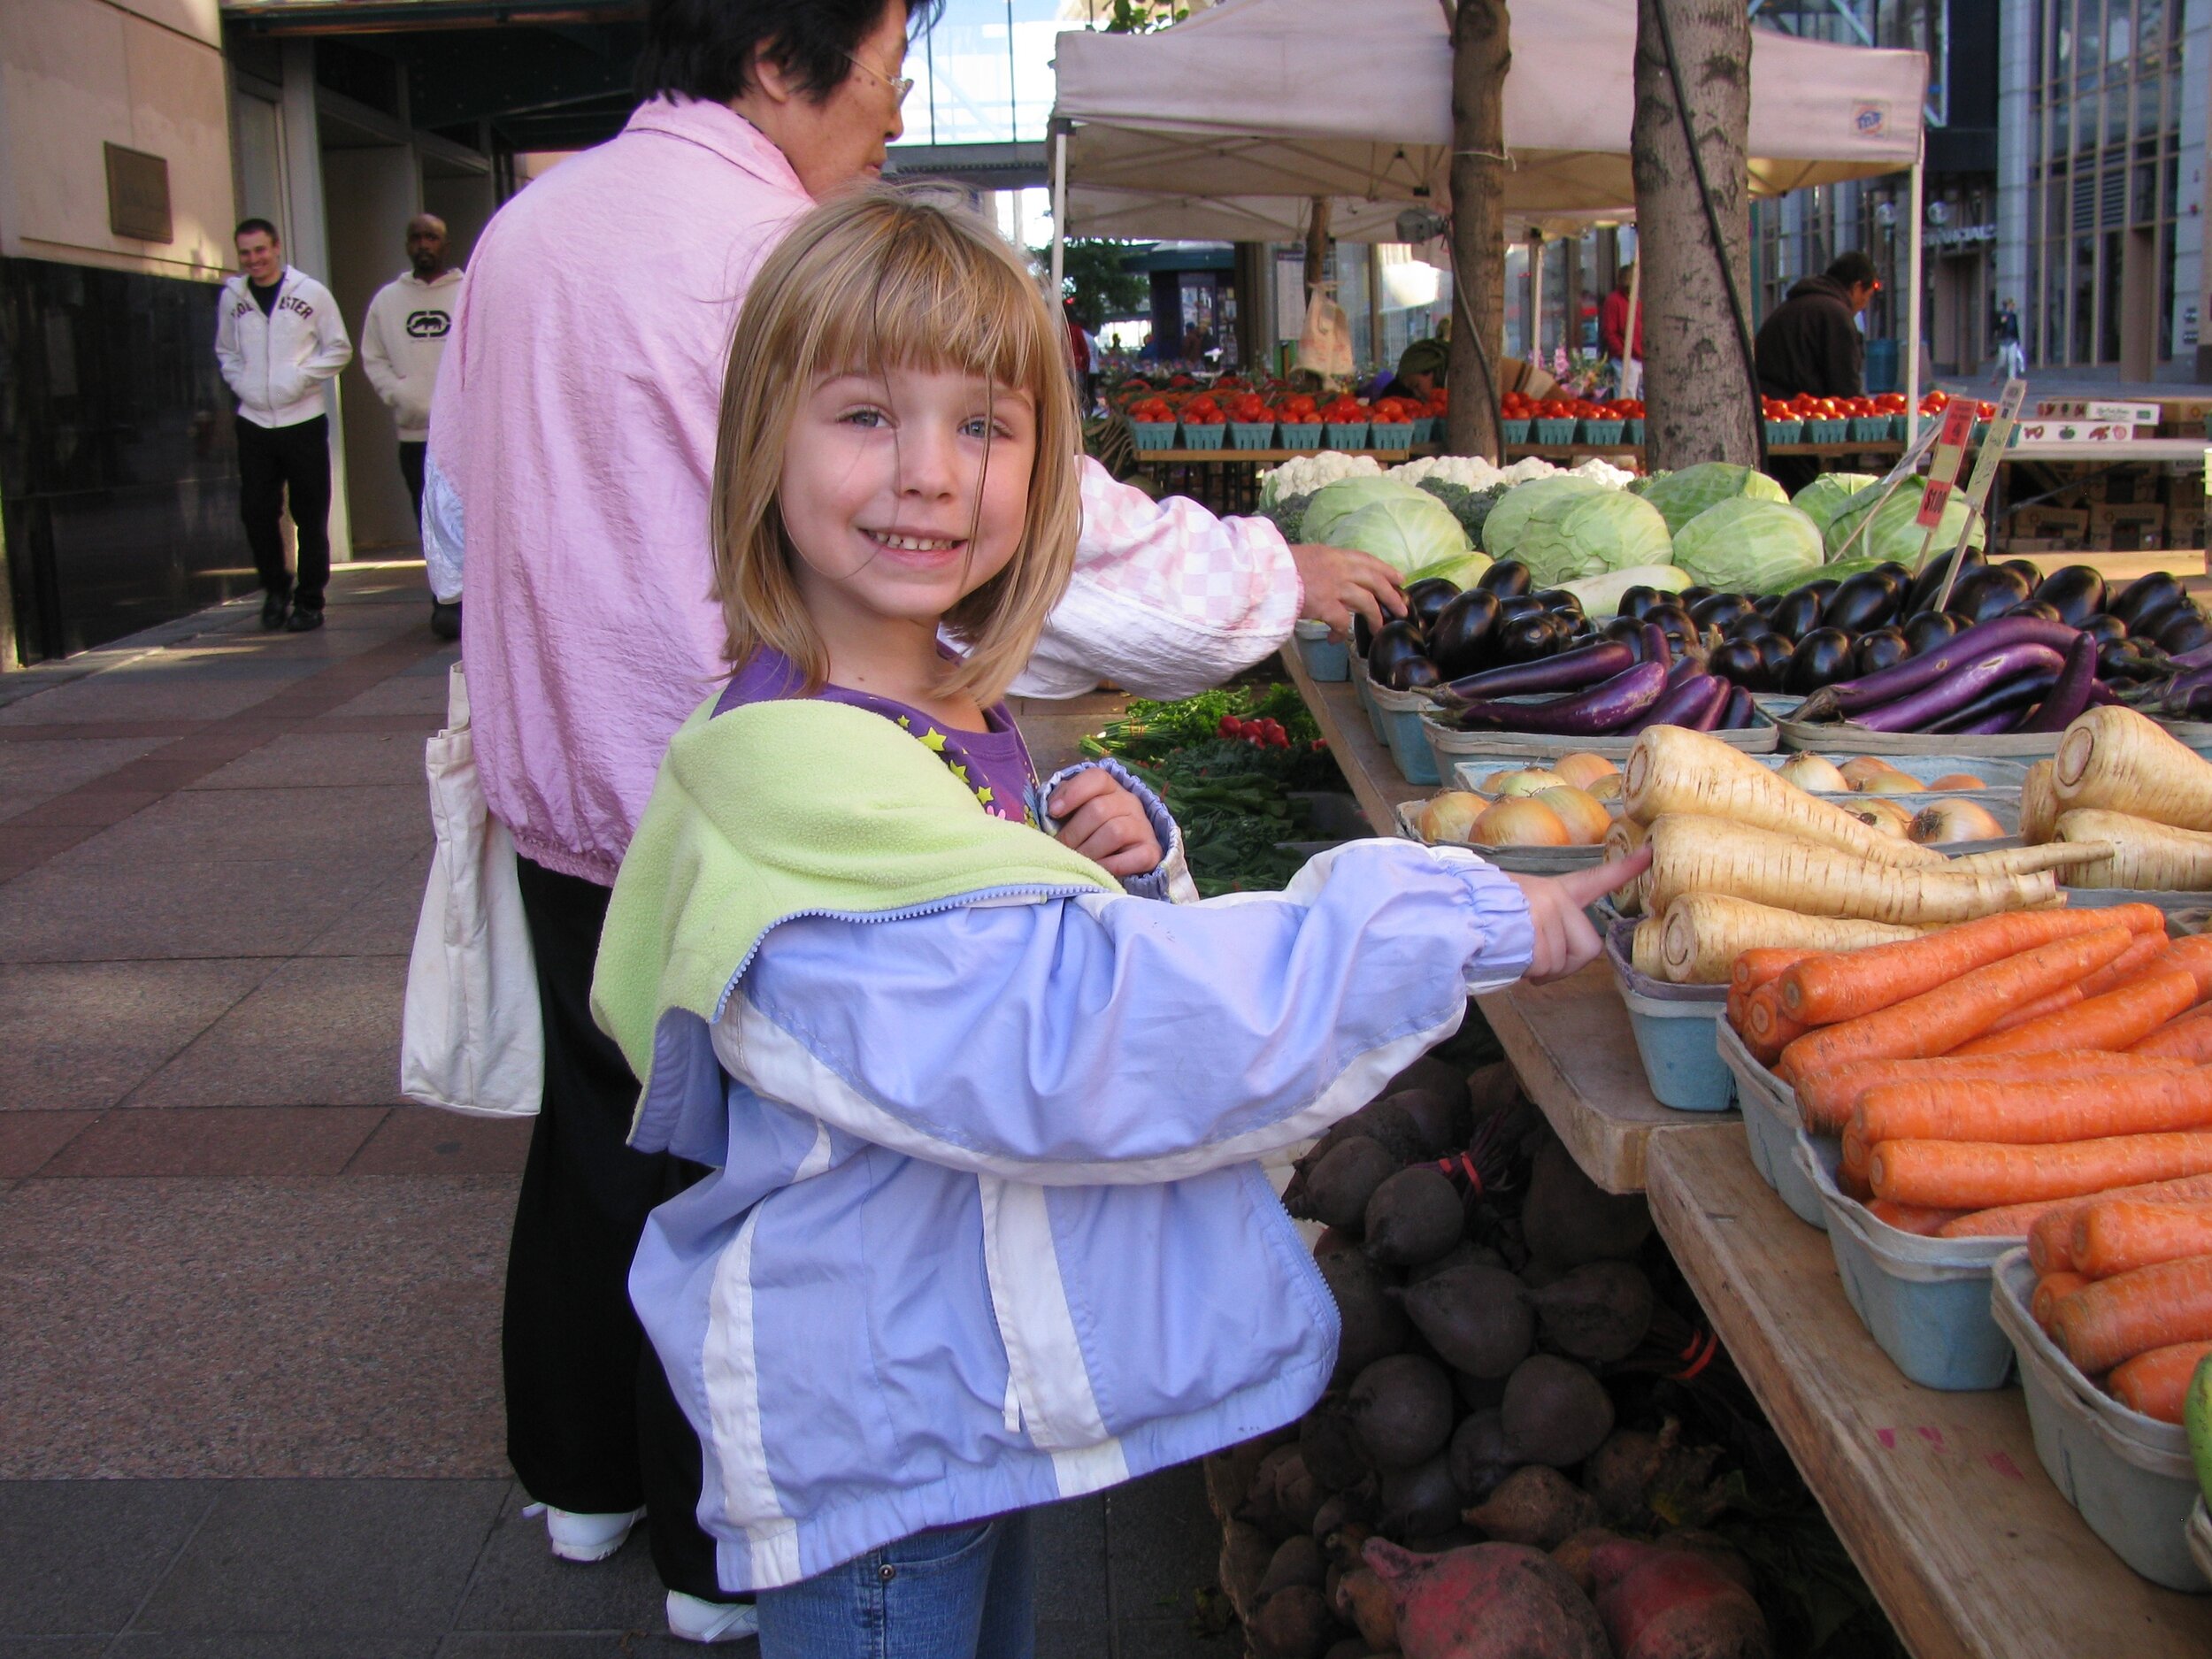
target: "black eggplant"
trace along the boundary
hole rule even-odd
[[[1708,660],[1708,671],[1734,684],[1748,687],[1759,687],[1766,679],[1766,668],[1757,645],[1750,640],[1739,638],[1725,641],[1712,650]]]
[[[2033,586],[2043,580],[2043,572],[2032,560],[2023,557],[2004,560],[1999,567],[2013,570]]]
[[[1494,562],[1478,579],[1476,586],[1504,597],[1528,594],[1532,587],[1532,574],[1527,565],[1518,560],[1506,559]]]
[[[1953,556],[1947,554],[1931,559],[1912,586],[1906,604],[1906,616],[1934,609],[1937,596],[1943,589]],[[1959,582],[1963,584],[1970,572],[1985,567],[1987,562],[1979,549],[1967,548],[1960,557]]]
[[[1768,594],[1755,596],[1753,602],[1754,609],[1763,616],[1770,616],[1780,603],[1782,595],[1776,594]]]
[[[2157,661],[2128,639],[2106,641],[2099,645],[2098,678],[2107,680],[2142,680],[2155,678],[2162,671]]]
[[[1394,684],[1393,689],[1408,691],[1440,686],[1442,682],[1442,677],[1433,662],[1425,657],[1416,656],[1403,660],[1398,678],[1401,683]]]
[[[1809,584],[1786,593],[1770,616],[1774,630],[1794,641],[1800,639],[1820,626],[1823,609],[1823,597]]]
[[[1643,657],[1643,625],[1638,618],[1625,615],[1617,617],[1605,624],[1601,631],[1602,637],[1617,640],[1628,644],[1640,662]]]
[[[1364,660],[1371,655],[1374,634],[1374,628],[1363,615],[1355,611],[1352,626],[1352,642],[1354,654]]]
[[[1639,584],[1631,586],[1624,591],[1616,614],[1620,618],[1640,619],[1651,606],[1660,602],[1660,596],[1656,590],[1647,585]]]
[[[2169,572],[2154,572],[2135,580],[2107,608],[2128,625],[2131,633],[2135,633],[2139,620],[2158,611],[2164,610],[2186,597],[2178,581]]]
[[[1411,624],[1402,618],[1387,622],[1376,631],[1367,658],[1369,672],[1374,683],[1400,690],[1409,688],[1402,682],[1406,664],[1415,658],[1425,658],[1422,641]]]
[[[1500,601],[1495,594],[1477,588],[1459,594],[1445,605],[1427,631],[1428,654],[1446,678],[1456,679],[1486,666],[1494,656],[1494,634],[1500,619]]]
[[[1752,642],[1758,648],[1765,672],[1764,683],[1754,688],[1774,692],[1779,689],[1782,677],[1794,649],[1794,643],[1779,634],[1770,633],[1755,637]]]
[[[1409,612],[1425,631],[1444,608],[1460,591],[1456,585],[1442,578],[1430,578],[1410,584],[1404,589]]]
[[[2170,655],[2190,650],[2212,641],[2212,627],[2208,627],[2203,617],[2192,604],[2186,610],[2165,619],[2154,636],[2158,648]]]
[[[2037,582],[2031,595],[2036,600],[2055,605],[2062,619],[2079,628],[2087,618],[2103,611],[2107,588],[2101,572],[2088,565],[2071,565],[2052,572]]]
[[[1536,592],[1533,596],[1541,602],[1547,611],[1557,614],[1568,614],[1579,618],[1584,614],[1584,608],[1578,597],[1571,592],[1563,588],[1553,588]]]
[[[1913,579],[1910,568],[1901,561],[1888,560],[1874,567],[1874,573],[1884,575],[1893,581],[1901,598],[1909,592]]]
[[[1687,611],[1704,600],[1713,596],[1717,591],[1708,586],[1694,584],[1671,595],[1673,601]]]
[[[1925,611],[1907,619],[1902,626],[1902,633],[1909,647],[1909,655],[1916,656],[1938,646],[1954,637],[1960,628],[1956,618],[1945,612]]]
[[[2022,602],[2004,612],[2007,616],[2036,618],[2048,621],[2063,623],[2064,619],[2057,606],[2048,602],[2032,598]]]
[[[2030,598],[2031,584],[2016,571],[2001,565],[1987,566],[1962,575],[1946,608],[1971,625],[1993,619]]]
[[[1755,610],[1747,610],[1722,630],[1725,638],[1752,639],[1773,632],[1773,626],[1767,617]]]
[[[1499,659],[1505,664],[1525,663],[1553,655],[1558,643],[1551,618],[1540,613],[1502,621],[1497,633]]]
[[[1524,593],[1500,595],[1500,613],[1502,621],[1517,620],[1527,617],[1543,614],[1544,608],[1532,594]]]
[[[1824,618],[1826,603],[1840,586],[1839,580],[1832,578],[1820,578],[1803,585],[1819,595],[1823,603]]]
[[[1869,571],[1845,580],[1829,598],[1821,614],[1822,626],[1839,627],[1855,635],[1884,626],[1895,618],[1900,592],[1898,585],[1878,571]]]
[[[1852,641],[1841,629],[1817,627],[1808,631],[1796,643],[1782,675],[1781,690],[1793,695],[1808,695],[1852,674]]]
[[[1912,653],[1903,631],[1894,626],[1870,630],[1857,636],[1852,647],[1851,672],[1855,677],[1878,672],[1904,659]]]
[[[1690,607],[1689,615],[1701,628],[1718,628],[1724,631],[1745,616],[1757,617],[1747,596],[1739,594],[1722,593],[1710,595]]]
[[[2084,632],[2091,634],[2102,642],[2124,640],[2129,635],[2126,624],[2117,618],[2108,613],[2100,612],[2087,617],[2077,625]]]
[[[1699,636],[1699,631],[1686,610],[1678,604],[1668,603],[1654,606],[1645,613],[1643,619],[1647,624],[1655,624],[1664,631],[1678,649],[1694,643]]]

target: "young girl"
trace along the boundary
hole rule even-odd
[[[1580,907],[1632,866],[1558,883],[1505,877],[1465,851],[1363,841],[1314,859],[1286,892],[1188,903],[1175,828],[1158,802],[1109,762],[1037,781],[1001,700],[1065,581],[1073,558],[1079,429],[1062,333],[1014,252],[982,223],[879,191],[816,211],[768,258],[742,307],[725,391],[712,526],[734,679],[676,735],[613,895],[598,964],[594,1008],[644,1081],[633,1142],[714,1165],[718,1172],[655,1212],[632,1270],[631,1294],[704,1450],[700,1510],[727,1592],[756,1592],[765,1656],[1026,1655],[1032,1640],[1025,1509],[1189,1459],[1297,1418],[1320,1396],[1335,1358],[1337,1311],[1256,1160],[1324,1130],[1460,1024],[1469,993],[1579,967],[1597,949]]]

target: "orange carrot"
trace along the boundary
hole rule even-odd
[[[1864,1171],[1839,1167],[1836,1179],[1839,1190],[1846,1196],[1863,1205],[1875,1202],[1877,1195]]]
[[[1895,1229],[1921,1236],[1935,1237],[1939,1227],[1966,1212],[1899,1205],[1886,1200],[1877,1199],[1864,1206],[1875,1219]]]
[[[1782,1056],[1778,1074],[1793,1082],[1848,1060],[1940,1056],[1980,1034],[2008,1009],[2081,979],[2119,955],[2133,937],[2125,927],[2107,927],[2085,935],[2061,939],[1979,967],[1942,986],[1868,1013],[1807,1033],[1788,1046]],[[1782,977],[1784,985],[1793,974],[1815,964],[1801,964]]]
[[[2080,1076],[2112,1077],[2143,1071],[2183,1071],[2189,1063],[2177,1058],[2078,1050],[2021,1056],[2003,1056],[1887,1059],[1849,1063],[1800,1079],[1795,1087],[1801,1118],[1809,1134],[1839,1135],[1860,1096],[1870,1087],[1886,1082],[1977,1080],[2053,1080]]]
[[[2212,1062],[2212,1007],[2200,1005],[2159,1028],[2125,1051],[2131,1056],[2180,1058],[2198,1065]]]
[[[1963,923],[1911,940],[1817,956],[1789,967],[1780,977],[1784,1009],[1803,1024],[1827,1025],[1868,1014],[1929,991],[1948,987],[1970,972],[2039,947],[2118,926],[2133,934],[2164,930],[2164,916],[2150,905],[2125,905],[2101,910],[2016,910]]]
[[[2212,1132],[2194,1131],[2031,1146],[1984,1142],[1916,1140],[1883,1141],[1874,1148],[1870,1162],[1870,1183],[1878,1195],[1916,1205],[1969,1209],[2103,1193],[2123,1185],[2212,1172]]]
[[[1750,994],[1732,984],[1727,993],[1724,1006],[1724,1017],[1729,1027],[1742,1037],[1747,1029],[1746,1003]]]
[[[1778,987],[1771,981],[1751,993],[1746,1004],[1746,1022],[1742,1033],[1754,1052],[1777,1056],[1808,1028],[1782,1011]]]
[[[2106,1199],[2124,1198],[2150,1202],[2167,1202],[2212,1200],[2212,1174],[2117,1187],[2104,1192],[2058,1201],[2042,1201],[1978,1212],[1978,1217],[2002,1227],[2005,1233],[2027,1236],[2031,1261],[2040,1274],[2073,1268],[2070,1246],[2072,1219],[2085,1204]]]
[[[2078,1368],[2093,1377],[2150,1350],[2184,1342],[2212,1340],[2212,1256],[2196,1256],[2158,1263],[2090,1284],[2061,1302],[2055,1316],[2055,1338]]]
[[[2053,1330],[2053,1319],[2058,1302],[2091,1283],[2085,1276],[2072,1271],[2061,1271],[2039,1278],[2032,1296],[2031,1314],[2036,1324],[2048,1334]]]
[[[2032,1204],[2017,1206],[1998,1207],[1960,1212],[1955,1219],[1941,1225],[1934,1236],[1945,1238],[2023,1237],[2029,1224],[2049,1206]]]
[[[2150,1349],[2116,1366],[2108,1379],[2108,1389],[2119,1402],[2134,1411],[2166,1423],[2182,1424],[2188,1386],[2198,1366],[2212,1349],[2212,1341],[2198,1340]]]
[[[1776,979],[1791,965],[1819,953],[1797,948],[1755,948],[1740,953],[1732,964],[1731,987],[1740,988],[1747,997],[1755,990]]]
[[[2056,1080],[1909,1082],[1880,1085],[1863,1092],[1846,1131],[1847,1144],[1855,1136],[1870,1148],[1886,1141],[1920,1140],[2043,1145],[2212,1127],[2212,1070],[2194,1069],[2179,1072],[2093,1075]]]
[[[2094,1280],[2157,1263],[2196,1255],[2212,1255],[2212,1202],[2148,1203],[2123,1199],[2101,1199],[2083,1208],[2073,1218],[2070,1249],[2076,1271]]]
[[[1963,1056],[1986,1053],[2034,1053],[2057,1049],[2124,1050],[2193,1004],[2199,996],[2196,975],[2182,969],[2149,974],[2070,1008],[2030,1022],[2001,1034],[1982,1036],[1955,1050]]]
[[[1841,1140],[1840,1156],[1838,1179],[1839,1187],[1848,1184],[1870,1191],[1870,1170],[1872,1144],[1863,1140],[1857,1133],[1855,1120],[1854,1125],[1847,1129]]]
[[[2147,965],[2145,972],[2184,971],[2192,973],[2197,980],[2199,1002],[2212,995],[2212,935],[2196,934],[2173,941],[2167,944],[2157,958]]]
[[[2139,933],[2123,954],[2075,985],[2067,987],[2008,1012],[1991,1027],[1989,1034],[2000,1033],[2121,986],[2165,953],[2167,946],[2163,939]]]

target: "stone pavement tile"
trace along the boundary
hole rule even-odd
[[[644,1525],[635,1529],[621,1550],[604,1562],[585,1565],[560,1562],[550,1554],[543,1519],[522,1516],[526,1497],[516,1482],[481,1554],[453,1625],[459,1632],[662,1632],[664,1628],[664,1593],[653,1565]]]
[[[520,1175],[526,1160],[534,1118],[502,1119],[474,1117],[411,1104],[396,1106],[346,1167],[348,1176],[460,1174],[475,1175]]]
[[[426,846],[402,859],[379,886],[346,910],[298,954],[311,956],[408,956],[411,953],[435,846]]]
[[[98,780],[84,787],[44,799],[9,819],[4,827],[16,831],[42,827],[83,827],[96,830],[117,824],[157,802],[167,790],[162,787],[127,788],[107,787],[111,780]]]
[[[1039,1622],[1097,1620],[1107,1605],[1105,1499],[1094,1495],[1041,1507],[1032,1512],[1036,1609]]]
[[[76,788],[160,747],[164,740],[156,737],[0,742],[0,822],[49,798]]]
[[[1037,1626],[1035,1659],[1111,1659],[1110,1621],[1094,1617],[1079,1619],[1049,1619],[1040,1617]],[[1230,1659],[1225,1653],[1220,1659]]]
[[[27,826],[0,822],[0,881],[33,868],[98,833],[95,826],[59,825],[48,823]]]
[[[361,848],[392,855],[430,844],[434,835],[424,785],[418,783],[330,787],[313,790],[272,788],[180,791],[137,813],[56,861],[58,867],[186,864],[215,860],[259,861],[301,860],[340,864]]]
[[[16,1637],[110,1633],[121,1631],[213,1505],[219,1488],[214,1482],[180,1481],[0,1481],[0,1633]]]
[[[274,965],[266,960],[204,960],[0,964],[0,1111],[111,1106],[155,1072],[266,978]]]
[[[342,859],[73,866],[69,854],[0,885],[0,962],[60,962],[292,956],[325,932],[338,917],[380,882],[395,865],[390,855],[367,849]]]
[[[226,1108],[121,1110],[107,1112],[77,1135],[38,1172],[50,1179],[155,1178],[327,1177],[339,1173],[373,1134],[387,1113],[383,1107],[258,1106]]]
[[[219,790],[406,785],[417,790],[427,822],[424,741],[436,727],[433,721],[411,737],[396,733],[286,733],[191,784],[196,789]]]
[[[331,1636],[319,1632],[312,1634],[200,1636],[164,1632],[123,1634],[106,1650],[103,1659],[434,1659],[439,1640],[429,1633],[412,1637]]]
[[[12,1638],[0,1635],[0,1659],[101,1659],[109,1650],[111,1639],[104,1636],[93,1637]]]
[[[0,1179],[15,1179],[31,1176],[68,1144],[69,1141],[100,1115],[94,1111],[0,1110]]]
[[[207,1517],[132,1624],[133,1631],[229,1637],[241,1633],[289,1634],[321,1641],[334,1637],[438,1635],[447,1631],[505,1494],[507,1482],[489,1480],[309,1480],[227,1482]]]
[[[7,1358],[0,1366],[0,1478],[508,1478],[499,1376],[499,1307],[516,1184],[511,1178],[29,1181],[0,1199],[0,1319]]]
[[[1112,1606],[1118,1618],[1187,1620],[1196,1609],[1196,1592],[1216,1584],[1221,1533],[1206,1503],[1199,1464],[1193,1463],[1174,1467],[1111,1489],[1105,1495],[1108,1546],[1107,1566],[1112,1586]]]
[[[218,663],[182,664],[168,660],[170,653],[157,653],[12,702],[0,710],[0,726],[65,724],[88,721],[127,721],[173,716],[180,695],[188,688],[190,714],[200,720],[220,719],[242,712],[329,665],[332,657],[320,652],[252,668]]]
[[[373,715],[422,715],[429,720],[426,735],[440,723],[447,710],[446,659],[442,652],[439,658],[428,659],[436,663],[437,673],[397,674],[329,710],[330,714],[344,717]]]
[[[401,956],[300,958],[286,962],[128,1096],[130,1107],[265,1105],[387,1105],[397,1102],[400,1029],[407,964]]]
[[[695,1659],[703,1653],[736,1659],[758,1659],[757,1641],[748,1640],[706,1648],[676,1640],[666,1632],[664,1620],[657,1617],[648,1632],[612,1631],[599,1632],[470,1632],[449,1635],[438,1648],[438,1659]]]

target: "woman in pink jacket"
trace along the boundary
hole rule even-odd
[[[503,1340],[511,1462],[566,1560],[611,1555],[645,1508],[675,1634],[708,1642],[750,1633],[750,1609],[725,1602],[695,1518],[701,1455],[630,1310],[625,1280],[647,1213],[695,1171],[624,1144],[637,1082],[589,1014],[586,998],[609,892],[671,734],[723,673],[707,519],[722,368],[737,309],[753,273],[788,226],[818,198],[879,175],[901,123],[906,42],[934,6],[895,0],[652,0],[638,75],[649,95],[617,138],[541,177],[501,211],[478,242],[433,406],[425,547],[440,600],[466,598],[465,632],[477,757],[490,810],[514,834],[545,1022],[546,1078],[511,1242]],[[1077,572],[1018,692],[1074,695],[1106,676],[1148,695],[1181,696],[1218,682],[1280,646],[1302,612],[1340,626],[1399,603],[1392,574],[1363,554],[1289,546],[1263,520],[1220,520],[1187,500],[1156,503],[1085,461]]]

